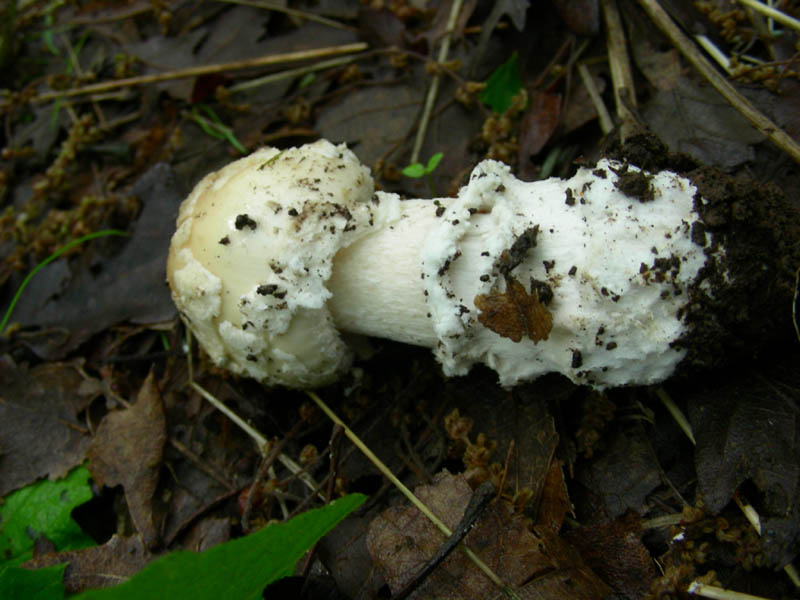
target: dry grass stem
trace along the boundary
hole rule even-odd
[[[740,3],[759,12],[764,15],[780,23],[796,30],[800,32],[800,21],[772,7],[755,0],[739,0]]]
[[[342,428],[346,436],[404,496],[446,536],[450,537],[453,533],[447,525],[443,522],[423,503],[418,499],[371,450],[324,402],[317,394],[311,391],[305,392],[319,408],[337,425]],[[460,547],[479,569],[509,597],[518,599],[515,593],[470,549],[463,542]]]
[[[438,94],[438,90],[441,78],[441,74],[437,72],[433,75],[430,87],[429,87],[411,155],[409,162],[411,164],[418,162],[421,149],[423,143],[435,100]],[[445,34],[438,54],[437,61],[440,65],[446,61],[449,53],[449,49],[453,31],[459,14],[461,10],[462,0],[454,0],[449,15]]]
[[[657,387],[655,392],[659,399],[671,415],[681,429],[693,444],[696,445],[696,440],[692,430],[691,425],[685,415],[675,403],[663,387]]]
[[[102,82],[72,89],[44,93],[30,100],[37,103],[45,102],[59,98],[70,97],[109,91],[120,88],[181,79],[244,69],[269,66],[289,62],[293,62],[330,56],[360,52],[368,48],[367,43],[354,43],[342,45],[264,56],[252,59],[192,67],[158,74],[137,76],[118,80]]]
[[[767,600],[765,598],[744,593],[727,590],[723,588],[693,581],[688,590],[690,594],[712,599],[717,600]]]
[[[604,135],[608,135],[614,128],[613,122],[606,106],[601,97],[587,68],[585,64],[581,63],[577,67],[578,72],[582,82],[585,87],[594,107],[597,112],[600,126]]]
[[[617,114],[620,121],[620,138],[623,142],[637,132],[638,128],[637,121],[633,111],[636,106],[635,90],[627,47],[625,34],[616,0],[601,0],[601,6],[606,26],[607,38],[608,57]]]
[[[279,81],[299,77],[303,75],[321,70],[339,66],[353,62],[366,55],[362,53],[354,55],[320,62],[304,67],[286,70],[249,80],[233,85],[228,88],[231,93],[240,92],[248,90]]]

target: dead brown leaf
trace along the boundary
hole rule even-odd
[[[610,590],[582,562],[576,551],[548,528],[530,528],[528,519],[511,513],[507,504],[495,502],[480,517],[465,541],[504,582],[516,589],[523,588],[520,595],[525,598],[603,598]],[[435,553],[445,538],[415,507],[390,507],[371,523],[367,536],[367,544],[373,561],[383,573],[393,593],[403,588]],[[480,599],[497,597],[501,592],[462,552],[453,552],[420,586],[410,597],[417,599]],[[443,472],[436,476],[432,485],[419,486],[414,493],[452,529],[459,522],[473,492],[464,477]]]
[[[70,593],[77,593],[87,589],[111,587],[122,583],[145,566],[153,558],[140,536],[122,537],[115,535],[103,545],[78,550],[52,553],[37,557],[23,564],[24,568],[37,569],[67,562],[68,566],[65,571],[63,581],[66,591]]]
[[[114,486],[122,484],[130,513],[137,530],[150,548],[158,543],[158,533],[153,521],[153,496],[158,479],[166,436],[166,426],[161,396],[156,386],[152,371],[142,385],[135,404],[128,409],[108,414],[101,423],[87,452],[91,464],[89,468],[93,478],[99,485]]]
[[[562,106],[561,95],[536,90],[529,94],[529,105],[525,113],[521,126],[518,159],[519,164],[529,164],[531,157],[536,156],[539,152],[550,139],[559,123]]]
[[[41,365],[31,369],[16,365],[9,356],[0,358],[0,456],[0,496],[45,476],[55,479],[62,477],[71,469],[82,462],[89,442],[89,437],[81,432],[83,426],[76,417],[76,413],[83,409],[85,402],[80,392],[82,378],[74,366],[62,363]]]
[[[572,505],[570,501],[563,472],[563,466],[561,460],[553,459],[547,472],[541,493],[538,513],[536,517],[537,525],[548,528],[555,532],[559,531],[566,515],[572,511]]]
[[[528,293],[520,282],[513,278],[507,278],[506,292],[486,295],[480,294],[474,298],[474,305],[481,311],[478,316],[478,320],[486,327],[499,335],[510,339],[515,342],[520,342],[523,336],[527,336],[536,343],[541,340],[547,340],[552,327],[552,316],[550,312],[539,300],[538,293],[534,290],[532,294]]]
[[[566,537],[580,552],[587,564],[610,585],[619,596],[630,598],[642,598],[646,596],[656,575],[653,560],[648,550],[641,541],[641,531],[640,518],[635,513],[629,513],[623,517],[608,523],[580,527],[569,532]]]

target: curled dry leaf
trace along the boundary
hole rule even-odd
[[[550,312],[540,301],[538,292],[534,290],[530,295],[521,283],[513,278],[507,278],[506,292],[486,295],[480,294],[474,298],[474,304],[481,311],[477,318],[482,324],[502,337],[506,337],[515,342],[520,342],[523,337],[527,336],[536,343],[541,340],[547,340],[552,327],[552,316]]]
[[[579,599],[606,597],[611,590],[584,565],[577,551],[546,527],[531,527],[524,516],[511,513],[508,503],[494,501],[481,516],[464,540],[505,583],[519,590],[520,598],[545,598],[568,597]],[[367,545],[373,560],[383,574],[393,593],[403,588],[436,552],[445,538],[416,508],[396,506],[386,510],[371,523],[367,535]],[[444,599],[495,598],[501,591],[461,552],[453,552],[417,589],[410,597],[418,600],[432,598]],[[463,476],[442,472],[435,477],[432,485],[419,486],[414,493],[450,527],[454,528],[460,520],[473,492]]]

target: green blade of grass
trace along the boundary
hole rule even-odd
[[[34,267],[31,271],[25,278],[17,290],[0,324],[0,336],[4,332],[11,315],[24,290],[34,275],[47,265],[58,258],[62,255],[76,246],[86,242],[100,237],[111,236],[127,236],[128,233],[120,230],[112,229],[108,229],[91,233],[71,241],[58,249]]]

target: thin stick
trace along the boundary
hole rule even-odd
[[[442,521],[403,484],[394,474],[348,426],[331,410],[317,394],[311,391],[306,391],[306,393],[336,425],[340,426],[348,438],[409,501],[439,529],[448,539],[453,533],[446,524]],[[474,552],[462,544],[463,551],[484,574],[507,594],[511,594],[512,598],[516,596],[510,589]]]
[[[606,24],[608,56],[617,113],[620,123],[620,138],[622,143],[637,131],[637,121],[631,109],[636,107],[634,83],[626,43],[626,39],[618,8],[615,0],[601,0],[601,6]]]
[[[423,144],[434,103],[437,95],[441,77],[441,73],[434,73],[426,98],[410,159],[411,164],[418,162],[422,144]],[[446,61],[449,50],[452,34],[459,14],[461,9],[462,0],[454,0],[448,18],[445,34],[438,54],[437,61],[440,65]]]
[[[777,146],[792,157],[796,162],[800,163],[800,145],[774,123],[759,111],[745,98],[723,77],[716,70],[702,55],[687,36],[682,33],[678,27],[655,0],[637,0],[656,24],[693,66],[708,80],[711,85],[759,131],[767,137]]]
[[[800,21],[776,9],[755,0],[739,0],[739,2],[791,28],[800,31]]]
[[[287,62],[291,62],[336,55],[360,52],[369,48],[365,42],[348,44],[259,57],[252,59],[209,65],[205,65],[156,74],[145,75],[88,85],[83,87],[45,93],[34,98],[30,101],[36,103],[49,101],[57,98],[70,97],[107,91],[123,87],[135,86],[159,82],[176,80],[229,71],[268,66]]]

